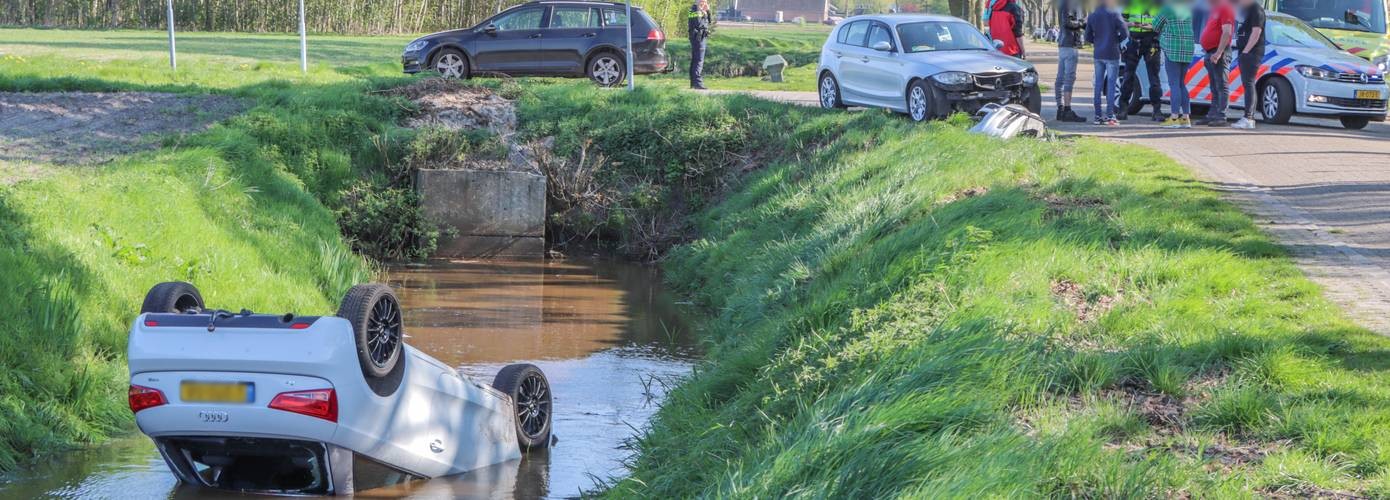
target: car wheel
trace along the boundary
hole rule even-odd
[[[141,313],[196,313],[204,309],[204,302],[199,292],[194,285],[184,282],[164,282],[156,285],[148,291],[141,308]]]
[[[433,67],[442,77],[449,78],[468,78],[471,76],[467,58],[463,53],[455,49],[450,48],[446,48],[441,50],[434,60]]]
[[[1264,121],[1276,124],[1288,123],[1295,110],[1294,94],[1291,84],[1283,78],[1272,78],[1260,87],[1259,105]]]
[[[361,284],[351,288],[342,301],[337,315],[349,321],[352,325],[360,366],[369,383],[378,382],[372,387],[380,394],[383,390],[389,395],[399,383],[400,371],[404,364],[401,360],[404,334],[401,309],[398,300],[388,286],[380,284]]]
[[[913,121],[922,122],[930,119],[936,116],[935,104],[933,97],[933,93],[929,83],[924,79],[914,82],[909,88],[907,99],[907,105],[908,115]]]
[[[1369,123],[1369,118],[1361,116],[1343,116],[1339,118],[1341,123],[1346,129],[1357,130],[1365,128]]]
[[[626,75],[624,63],[618,55],[612,52],[603,52],[591,58],[587,67],[587,76],[598,85],[604,87],[613,87],[623,82]]]
[[[1027,94],[1025,102],[1025,107],[1031,112],[1035,114],[1041,114],[1042,100],[1041,91],[1036,83],[1027,89]]]
[[[837,81],[831,72],[826,71],[821,78],[819,86],[819,95],[821,107],[825,109],[837,109],[845,107],[841,98],[840,89]]]
[[[1125,110],[1127,115],[1136,115],[1142,110],[1146,102],[1143,97],[1138,95],[1138,90],[1132,95],[1130,100],[1126,106]]]
[[[509,395],[513,403],[518,442],[523,451],[548,447],[550,442],[552,415],[552,393],[546,377],[538,367],[530,364],[512,364],[503,368],[494,378],[493,387]]]

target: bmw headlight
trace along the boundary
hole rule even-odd
[[[416,40],[411,42],[405,47],[404,52],[408,53],[415,52],[422,50],[428,43],[424,40]]]
[[[1038,80],[1038,75],[1034,70],[1029,70],[1024,72],[1022,79],[1023,84],[1026,86],[1031,86],[1036,84]]]
[[[968,73],[956,71],[949,71],[938,73],[932,76],[932,79],[944,85],[963,85],[972,83],[971,77]]]
[[[1322,80],[1337,80],[1337,73],[1327,69],[1311,66],[1303,65],[1299,65],[1295,67],[1299,73],[1305,77]]]

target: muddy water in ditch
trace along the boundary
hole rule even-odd
[[[408,343],[486,382],[505,364],[525,361],[542,367],[555,392],[555,446],[546,452],[529,454],[525,459],[454,477],[415,482],[363,492],[357,496],[437,498],[515,498],[570,497],[593,487],[595,479],[621,474],[622,442],[649,419],[670,383],[689,373],[696,343],[680,319],[678,306],[659,289],[659,276],[650,268],[602,261],[508,262],[495,261],[394,268],[387,273],[406,310]],[[0,480],[0,498],[190,498],[206,496],[208,491],[179,487],[147,439],[134,435],[95,449],[69,453]]]

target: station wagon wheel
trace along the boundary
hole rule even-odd
[[[401,360],[404,334],[401,306],[389,286],[381,284],[363,284],[352,287],[344,298],[337,314],[351,323],[360,366],[370,386],[381,396],[391,395],[399,384],[404,364]]]
[[[623,63],[616,54],[609,52],[604,52],[592,58],[588,65],[587,71],[589,78],[602,87],[612,87],[622,82],[626,75]]]
[[[466,58],[463,53],[455,49],[445,48],[436,57],[434,63],[434,69],[442,76],[446,78],[467,78],[469,74],[468,64]]]
[[[503,368],[495,377],[493,387],[509,395],[512,401],[518,442],[523,450],[528,450],[547,447],[550,443],[553,398],[548,381],[542,371],[536,366],[529,364],[513,364]]]
[[[844,108],[845,106],[842,101],[837,81],[833,75],[827,71],[821,78],[819,88],[819,95],[821,107],[825,109],[829,109]]]

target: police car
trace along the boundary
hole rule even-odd
[[[343,299],[336,316],[270,315],[207,309],[198,290],[186,282],[161,283],[150,290],[129,334],[129,406],[141,431],[151,437],[173,474],[183,483],[209,488],[271,494],[349,494],[354,491],[408,480],[460,473],[518,459],[522,451],[549,446],[551,426],[551,392],[545,375],[535,366],[520,363],[502,368],[491,385],[483,384],[405,344],[400,305],[388,286],[375,284],[354,286]]]
[[[1258,111],[1263,121],[1278,124],[1286,123],[1295,115],[1338,119],[1347,129],[1362,129],[1371,121],[1385,121],[1390,94],[1383,71],[1367,60],[1349,54],[1317,31],[1292,16],[1270,12],[1266,26],[1267,46],[1256,81]],[[1194,105],[1209,105],[1212,100],[1210,82],[1202,63],[1200,47],[1185,75],[1187,91]],[[1230,108],[1244,108],[1244,91],[1241,85],[1239,69],[1233,64],[1227,76]],[[1171,87],[1165,75],[1160,75],[1165,98],[1171,95]],[[1130,104],[1130,112],[1137,112],[1143,101],[1136,100]],[[1139,74],[1142,89],[1148,77],[1141,67]]]

